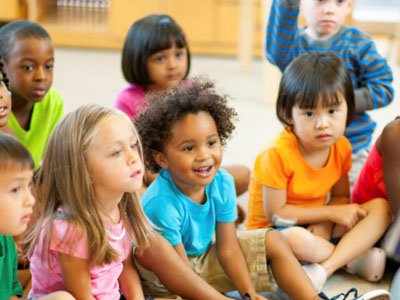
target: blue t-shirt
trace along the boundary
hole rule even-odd
[[[188,256],[198,256],[204,253],[208,248],[212,242],[213,236],[215,232],[216,222],[234,222],[237,218],[236,193],[233,178],[224,170],[219,170],[210,185],[205,187],[206,198],[206,202],[202,204],[198,204],[187,197],[182,193],[174,183],[168,171],[163,169],[157,178],[148,188],[143,196],[142,203],[145,213],[154,224],[161,229],[161,234],[174,246],[182,243]]]

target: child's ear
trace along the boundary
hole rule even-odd
[[[168,162],[166,156],[161,152],[157,151],[153,151],[152,156],[155,161],[161,168],[166,169],[168,168]]]

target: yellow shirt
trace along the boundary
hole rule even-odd
[[[332,145],[329,157],[325,166],[321,168],[315,168],[309,165],[304,159],[299,151],[297,139],[291,131],[285,129],[281,133],[273,145],[265,148],[257,157],[254,166],[250,181],[249,190],[249,218],[246,225],[248,229],[264,228],[273,225],[267,218],[264,209],[262,194],[262,185],[276,189],[287,190],[287,204],[309,207],[323,206],[326,202],[327,196],[334,184],[351,169],[351,156],[352,150],[349,141],[343,136],[336,143]]]

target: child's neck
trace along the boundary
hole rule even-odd
[[[327,163],[329,159],[331,148],[332,147],[328,147],[319,149],[308,149],[303,146],[299,140],[298,144],[298,148],[300,152],[300,153],[304,159],[311,167],[316,168],[320,168],[324,167]]]
[[[25,130],[29,130],[30,126],[33,109],[34,104],[31,102],[26,100],[19,97],[12,97],[12,111],[16,119],[21,127]]]

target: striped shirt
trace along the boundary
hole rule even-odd
[[[298,25],[299,5],[299,0],[273,0],[268,23],[265,49],[267,59],[279,68],[282,72],[291,61],[297,57],[306,53],[312,52],[333,51],[343,60],[351,76],[355,91],[356,113],[351,124],[346,129],[345,136],[350,140],[354,153],[369,146],[376,124],[366,112],[366,111],[386,106],[393,100],[392,73],[385,59],[380,56],[374,43],[368,35],[355,28],[348,27],[343,25],[335,35],[326,41],[314,40],[307,35],[304,28],[299,29]]]

